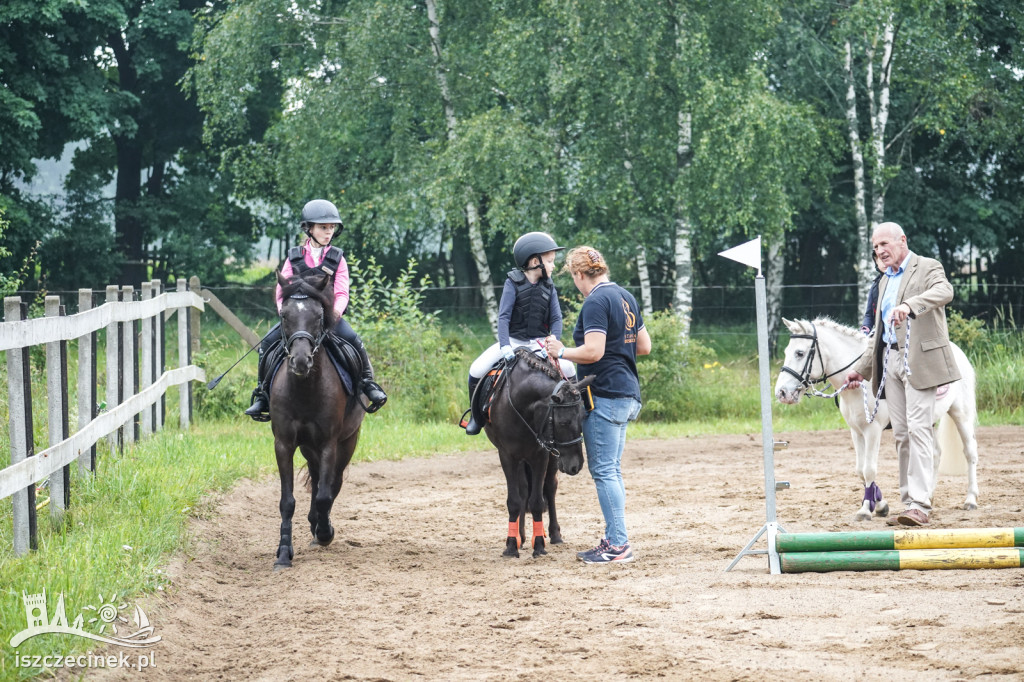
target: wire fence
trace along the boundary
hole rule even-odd
[[[693,289],[692,335],[698,338],[702,336],[756,336],[756,316],[754,287],[752,281],[749,286],[700,286]],[[848,325],[859,326],[862,317],[856,284],[788,284],[781,288],[781,313],[782,317],[809,319],[824,315]],[[1024,284],[990,284],[953,280],[955,295],[950,306],[969,318],[978,318],[993,326],[1016,328],[1024,321]],[[432,287],[421,290],[423,310],[434,313],[446,324],[472,323],[486,318],[483,300],[478,287],[458,286],[454,287]],[[274,300],[274,288],[270,286],[224,285],[205,286],[238,316],[252,325],[266,320],[268,326],[276,321],[277,315]],[[655,311],[669,308],[673,290],[670,286],[656,286],[650,289]],[[78,292],[49,292],[53,295],[60,295],[72,310],[76,307]],[[559,293],[565,301],[579,296],[575,290],[562,288]],[[640,287],[626,286],[629,291],[640,300]],[[502,287],[495,287],[495,298],[500,297]]]

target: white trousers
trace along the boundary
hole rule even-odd
[[[499,344],[495,343],[484,351],[472,364],[469,371],[470,378],[481,379],[502,356]],[[513,348],[522,347],[527,347],[536,352],[540,350],[542,346],[537,344],[539,340],[543,344],[544,339],[525,340],[510,338],[510,344]],[[563,373],[566,377],[575,377],[576,370],[572,362],[561,358],[559,362]]]

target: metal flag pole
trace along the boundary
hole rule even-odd
[[[772,390],[770,380],[770,360],[768,348],[768,333],[765,277],[761,274],[760,237],[754,240],[720,253],[720,255],[758,269],[755,279],[755,305],[756,309],[759,365],[759,377],[762,425],[762,444],[765,488],[766,522],[726,568],[726,572],[731,571],[743,556],[768,554],[770,574],[781,574],[780,561],[776,546],[777,533],[786,531],[777,523],[776,510],[776,490],[790,487],[788,482],[776,482],[774,470],[774,450],[776,446],[785,447],[786,443],[774,441],[771,410]],[[763,534],[767,538],[767,549],[751,549]]]

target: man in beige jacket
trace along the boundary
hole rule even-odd
[[[849,388],[857,388],[871,370],[875,387],[882,379],[883,359],[888,364],[884,388],[898,453],[901,500],[906,510],[889,520],[908,527],[928,524],[931,511],[930,491],[932,487],[934,443],[933,423],[937,387],[961,378],[949,342],[944,306],[952,300],[953,290],[938,261],[916,255],[909,250],[905,233],[894,221],[878,224],[872,235],[872,246],[886,275],[879,283],[879,297],[876,311],[874,345],[848,375]],[[907,346],[908,324],[910,333],[908,358],[909,372],[904,365],[904,350]]]

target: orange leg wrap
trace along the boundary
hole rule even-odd
[[[533,521],[533,537],[546,537],[544,528],[543,521]]]
[[[521,547],[521,541],[519,531],[519,524],[518,519],[517,521],[509,522],[508,525],[508,537],[514,537],[516,540],[517,547]]]

